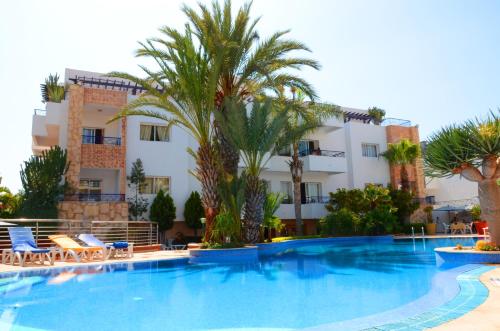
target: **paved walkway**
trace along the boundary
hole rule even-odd
[[[495,269],[485,273],[480,278],[483,284],[488,288],[489,292],[488,297],[485,302],[472,311],[456,319],[429,330],[438,331],[468,331],[472,330],[489,331],[496,331],[500,330],[500,267]]]
[[[178,250],[176,251],[164,251],[144,252],[134,253],[134,257],[130,258],[121,258],[111,259],[104,261],[98,260],[91,262],[83,262],[79,263],[75,262],[64,262],[56,261],[53,266],[50,266],[47,261],[43,266],[37,263],[30,264],[26,267],[21,267],[17,265],[12,266],[0,263],[0,272],[21,271],[26,271],[35,269],[46,268],[52,268],[72,266],[78,266],[97,265],[114,263],[133,262],[157,260],[172,259],[180,258],[184,257],[188,257],[188,250]]]

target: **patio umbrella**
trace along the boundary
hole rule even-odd
[[[453,212],[458,213],[462,211],[465,211],[465,207],[463,206],[457,206],[448,205],[438,208],[434,209],[434,211],[438,211],[447,212],[448,214],[448,223],[450,220],[450,213]]]

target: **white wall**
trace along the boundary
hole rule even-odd
[[[462,178],[458,175],[454,175],[453,177],[447,178],[430,178],[426,177],[426,195],[434,196],[437,203],[441,202],[459,200],[465,200],[472,199],[478,196],[478,187],[477,183],[469,181],[464,178]]]
[[[191,155],[187,151],[187,147],[190,146],[196,151],[196,148],[192,138],[184,131],[178,127],[172,127],[170,134],[170,141],[166,142],[144,141],[140,140],[140,123],[159,124],[165,124],[164,121],[152,118],[140,116],[134,116],[127,119],[127,150],[126,161],[127,175],[130,174],[132,164],[138,157],[142,160],[146,176],[170,177],[170,193],[176,206],[177,220],[182,220],[184,207],[185,202],[193,190],[200,190],[198,183],[188,171],[190,169],[194,169],[194,162]],[[154,195],[144,196],[150,200],[154,199]],[[131,197],[132,193],[128,187],[127,194]],[[129,100],[134,96],[129,96]]]
[[[377,144],[379,147],[379,153],[386,151],[387,147],[387,141],[385,127],[354,122],[349,122],[345,124],[346,157],[348,158],[348,188],[364,188],[367,183],[381,184],[385,186],[390,182],[389,164],[384,158],[380,156],[376,158],[362,156],[362,143]]]

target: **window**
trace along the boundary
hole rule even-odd
[[[169,131],[167,127],[168,126],[158,125],[141,124],[140,127],[140,140],[147,141],[169,141]]]
[[[101,195],[101,180],[95,179],[80,179],[79,186],[79,192],[80,196],[95,196],[97,197]]]
[[[170,192],[170,178],[168,177],[146,177],[145,183],[141,186],[139,190],[141,194],[156,194],[161,190],[166,193]]]
[[[281,203],[288,204],[289,204],[293,202],[293,196],[292,183],[287,181],[281,181],[280,184],[280,193],[283,193],[284,195],[283,202]]]
[[[82,141],[83,144],[102,144],[103,142],[104,130],[99,128],[83,128]]]
[[[278,151],[278,155],[283,156],[291,156],[291,146],[289,145],[287,145],[283,147]]]
[[[309,203],[315,203],[320,202],[322,198],[321,195],[322,194],[321,189],[321,183],[311,182],[307,183],[305,183],[305,187],[306,201]]]
[[[378,157],[378,145],[376,144],[371,144],[363,143],[362,146],[362,156],[365,157]]]
[[[266,192],[268,193],[272,192],[271,181],[269,180],[263,180],[263,182]]]

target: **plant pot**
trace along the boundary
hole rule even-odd
[[[426,231],[427,234],[430,235],[435,235],[436,233],[436,224],[434,223],[430,223],[425,225]]]
[[[484,228],[488,226],[486,221],[474,221],[473,223],[475,228],[478,235],[484,235]]]

